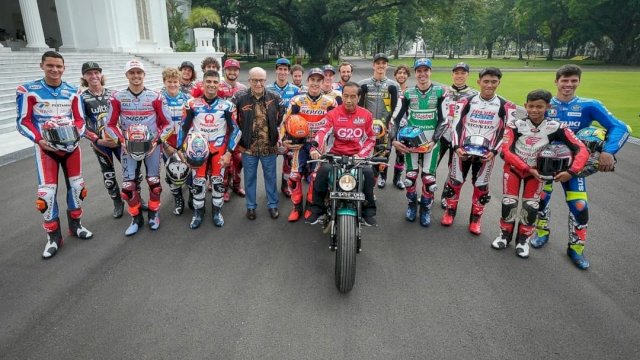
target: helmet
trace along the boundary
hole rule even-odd
[[[282,65],[286,66],[290,68],[291,66],[291,62],[286,58],[280,58],[276,60],[276,69],[280,66]]]
[[[483,136],[479,135],[470,135],[464,139],[462,147],[467,154],[471,156],[481,157],[485,157],[489,153],[491,148],[489,140]]]
[[[78,130],[70,119],[66,118],[64,119],[53,119],[45,122],[42,127],[42,133],[43,137],[48,143],[52,147],[58,150],[66,152],[73,152],[77,147],[80,139]]]
[[[189,168],[187,164],[181,161],[178,157],[174,155],[168,158],[165,166],[166,174],[168,181],[172,184],[178,186],[182,186],[185,182],[188,177],[189,173]]]
[[[376,135],[376,139],[382,139],[386,136],[387,132],[387,128],[382,120],[377,119],[373,121],[373,128],[374,132]]]
[[[600,128],[594,126],[590,126],[579,130],[576,134],[577,138],[583,142],[591,154],[592,153],[597,152],[601,152],[605,141],[607,132],[606,129]]]
[[[399,130],[397,137],[399,141],[409,148],[414,148],[418,151],[415,152],[426,152],[429,150],[428,147],[429,140],[425,132],[421,128],[414,126],[405,126]]]
[[[545,146],[538,155],[537,160],[537,165],[536,167],[541,176],[553,176],[560,172],[567,170],[572,163],[573,155],[571,151],[565,144],[559,143],[553,143]]]
[[[143,160],[152,149],[153,147],[153,137],[146,124],[131,124],[127,130],[125,139],[127,152],[134,160],[139,161]]]
[[[310,134],[310,130],[309,125],[307,121],[303,116],[296,114],[290,116],[286,121],[285,128],[286,132],[292,137],[296,139],[304,139]]]
[[[190,132],[187,137],[186,158],[189,165],[193,167],[199,167],[203,165],[206,161],[209,155],[209,149],[208,142],[203,135],[199,132]]]

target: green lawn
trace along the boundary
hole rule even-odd
[[[582,80],[577,92],[578,96],[600,99],[614,115],[631,126],[636,137],[640,132],[640,106],[636,97],[640,94],[637,85],[640,81],[640,72],[592,71],[585,71],[582,76]],[[529,91],[540,88],[548,89],[554,96],[556,92],[554,84],[555,72],[505,72],[497,93],[518,104],[523,104]],[[431,77],[436,81],[448,84],[451,80],[449,72],[441,72],[435,71]],[[477,88],[475,81],[477,75],[471,75],[469,84]]]
[[[433,64],[436,69],[441,67],[448,68],[459,62],[464,62],[470,65],[472,72],[478,71],[483,68],[490,66],[507,69],[550,69],[554,70],[565,64],[574,63],[583,66],[600,66],[604,64],[600,61],[584,60],[583,61],[561,60],[557,60],[547,61],[541,58],[532,58],[529,60],[517,60],[517,57],[508,59],[497,57],[492,59],[480,58],[471,58],[453,59],[439,58],[433,59]],[[397,60],[391,60],[391,65],[395,65],[404,64],[408,66],[413,66],[414,58],[402,58]]]

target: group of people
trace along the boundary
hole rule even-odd
[[[81,172],[79,138],[88,139],[98,160],[107,192],[114,202],[113,217],[122,217],[125,203],[132,220],[124,235],[135,235],[144,224],[143,212],[147,210],[149,228],[156,231],[160,225],[161,165],[165,164],[165,179],[174,198],[174,215],[182,214],[186,205],[194,211],[189,227],[196,230],[203,222],[207,189],[211,192],[212,220],[216,227],[225,225],[221,210],[232,192],[246,199],[246,218],[256,220],[257,163],[262,164],[269,216],[278,219],[277,156],[283,156],[280,189],[291,201],[290,223],[304,218],[311,225],[322,221],[329,180],[327,166],[316,168],[308,160],[320,158],[326,152],[365,158],[373,155],[389,158],[392,150],[396,151],[392,184],[407,193],[406,220],[430,227],[433,202],[437,202],[445,209],[440,224],[450,227],[455,219],[462,186],[471,170],[473,192],[468,231],[479,236],[483,212],[490,199],[489,182],[496,155],[504,156],[502,212],[499,235],[490,245],[497,250],[507,248],[516,232],[516,255],[527,259],[530,245],[541,248],[549,239],[549,201],[554,181],[562,182],[570,212],[568,255],[581,270],[590,267],[584,253],[588,213],[584,167],[591,154],[574,133],[596,121],[608,131],[598,156],[597,171],[613,171],[615,156],[629,136],[629,129],[598,101],[575,96],[582,70],[574,65],[565,65],[556,72],[557,96],[541,89],[529,92],[521,115],[515,104],[496,94],[503,73],[492,66],[479,71],[478,91],[467,85],[471,69],[463,62],[452,67],[452,85],[446,86],[431,82],[432,60],[417,58],[412,69],[403,65],[396,67],[393,80],[386,77],[390,59],[384,53],[373,56],[373,76],[357,83],[350,80],[354,68],[347,62],[307,70],[283,57],[275,62],[275,82],[267,84],[267,71],[258,67],[249,70],[248,87],[238,81],[240,62],[231,58],[224,62],[221,75],[218,60],[208,57],[201,62],[203,76],[199,82],[195,68],[191,61],[162,71],[164,87],[158,92],[144,86],[145,69],[143,63],[133,59],[124,65],[129,87],[119,92],[106,89],[101,67],[94,61],[82,65],[81,93],[63,81],[64,59],[58,52],[48,51],[42,57],[43,78],[17,88],[18,131],[34,142],[38,174],[37,208],[43,213],[47,240],[42,257],[52,258],[63,244],[57,205],[58,168],[62,166],[67,186],[67,202],[70,234],[86,240],[94,235],[81,222],[83,201],[86,191]],[[389,164],[364,169],[362,225],[377,226],[374,187],[385,188]],[[545,179],[537,162],[540,153],[553,144],[564,143],[571,151],[571,164]],[[436,201],[436,168],[448,152],[448,175],[440,199]],[[122,187],[117,186],[114,158],[122,162]],[[149,187],[148,201],[143,201],[139,187],[144,179]],[[413,69],[416,86],[406,85]],[[182,193],[185,186],[189,194],[186,204]],[[304,181],[309,183],[305,202]],[[422,183],[418,197],[418,180]]]

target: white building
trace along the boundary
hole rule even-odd
[[[0,34],[0,40],[5,46],[14,49],[31,49],[38,51],[49,48],[57,48],[63,52],[75,52],[86,51],[159,53],[172,51],[170,45],[165,0],[4,0],[0,16]]]

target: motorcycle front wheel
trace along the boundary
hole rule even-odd
[[[354,216],[342,215],[337,216],[337,245],[335,267],[335,283],[338,290],[342,293],[349,292],[353,287],[355,282],[356,268],[356,219]]]

